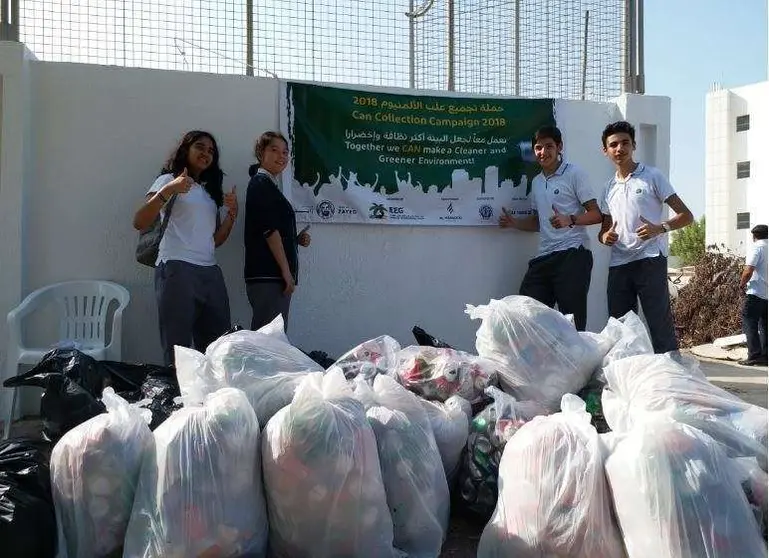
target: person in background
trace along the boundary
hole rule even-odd
[[[751,229],[754,243],[747,257],[740,280],[740,285],[746,292],[742,313],[743,331],[746,336],[748,351],[748,358],[739,362],[739,364],[751,366],[760,365],[767,366],[767,224],[758,224]]]
[[[605,188],[600,203],[603,219],[599,237],[600,242],[611,247],[611,252],[607,291],[609,315],[618,318],[630,311],[637,312],[639,297],[656,354],[678,350],[678,344],[671,312],[667,271],[668,248],[666,235],[670,232],[688,226],[693,220],[693,215],[677,194],[665,176],[657,168],[634,161],[633,154],[636,147],[634,127],[628,122],[620,121],[606,126],[602,134],[603,151],[615,166],[616,172]],[[671,219],[665,220],[665,203],[676,213]]]
[[[133,224],[140,231],[148,229],[158,217],[165,219],[165,208],[172,196],[177,196],[171,208],[167,227],[160,243],[155,270],[155,289],[158,308],[160,336],[165,365],[170,366],[174,361],[174,346],[178,345],[204,351],[207,346],[231,327],[229,301],[224,279],[215,257],[215,249],[227,240],[238,212],[238,205],[234,186],[230,193],[223,194],[223,173],[219,166],[219,150],[213,135],[207,132],[197,130],[186,133],[158,177],[149,189],[144,203],[135,214]],[[226,215],[221,219],[222,208],[226,208]]]
[[[534,211],[532,215],[518,218],[512,217],[505,208],[498,224],[503,228],[540,233],[539,252],[530,262],[520,288],[520,294],[533,298],[551,307],[557,304],[560,312],[573,315],[576,328],[581,331],[585,331],[587,315],[587,301],[593,263],[592,253],[588,247],[589,241],[585,227],[601,222],[601,214],[595,196],[585,173],[573,163],[564,161],[562,156],[563,144],[561,132],[556,126],[546,126],[538,130],[532,140],[534,152],[542,171],[532,180],[531,197]]]
[[[289,156],[288,144],[284,136],[277,132],[268,131],[261,135],[255,145],[255,153],[258,163],[248,170],[251,177],[247,192],[245,222],[245,259],[244,274],[248,299],[252,310],[251,330],[256,330],[272,321],[278,314],[282,315],[287,330],[291,297],[298,283],[298,246],[306,247],[310,245],[311,238],[306,228],[298,235],[294,209],[280,189],[278,178],[286,167]]]

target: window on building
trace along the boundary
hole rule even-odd
[[[736,118],[736,132],[742,132],[750,130],[750,115],[743,115]]]
[[[750,161],[737,162],[737,179],[750,178]]]
[[[750,227],[750,215],[749,211],[744,213],[737,213],[737,230],[747,229],[751,228]]]

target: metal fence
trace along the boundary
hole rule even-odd
[[[2,38],[22,41],[40,59],[151,68],[265,76],[326,82],[460,91],[477,93],[603,100],[628,90],[642,92],[642,0],[132,0],[0,0],[0,32]]]

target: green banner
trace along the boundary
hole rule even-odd
[[[368,222],[400,224],[450,224],[473,225],[495,223],[501,209],[527,197],[530,181],[538,171],[531,148],[531,137],[540,126],[554,123],[554,100],[451,97],[383,93],[287,82],[282,103],[284,124],[291,145],[292,163],[287,171],[292,201],[305,220],[331,222]]]

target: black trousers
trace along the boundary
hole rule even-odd
[[[747,338],[748,354],[748,360],[767,360],[767,314],[768,300],[754,295],[747,295],[744,301],[742,313],[743,331]]]
[[[165,366],[174,364],[174,345],[189,347],[203,352],[209,344],[225,333],[231,327],[229,302],[223,275],[219,266],[200,266],[177,260],[171,260],[157,266],[155,270],[155,288],[158,307],[161,344],[163,349]]]
[[[611,317],[619,318],[631,311],[638,313],[638,298],[648,325],[655,354],[678,350],[678,344],[670,304],[667,270],[667,258],[661,255],[656,257],[637,260],[626,264],[609,268],[608,285],[607,289],[609,313]]]
[[[584,331],[586,327],[587,311],[587,298],[590,285],[593,262],[592,252],[584,247],[579,247],[551,253],[532,259],[520,287],[520,294],[533,298],[552,308],[557,304],[559,311],[564,314],[573,314],[576,328],[580,331]]]

